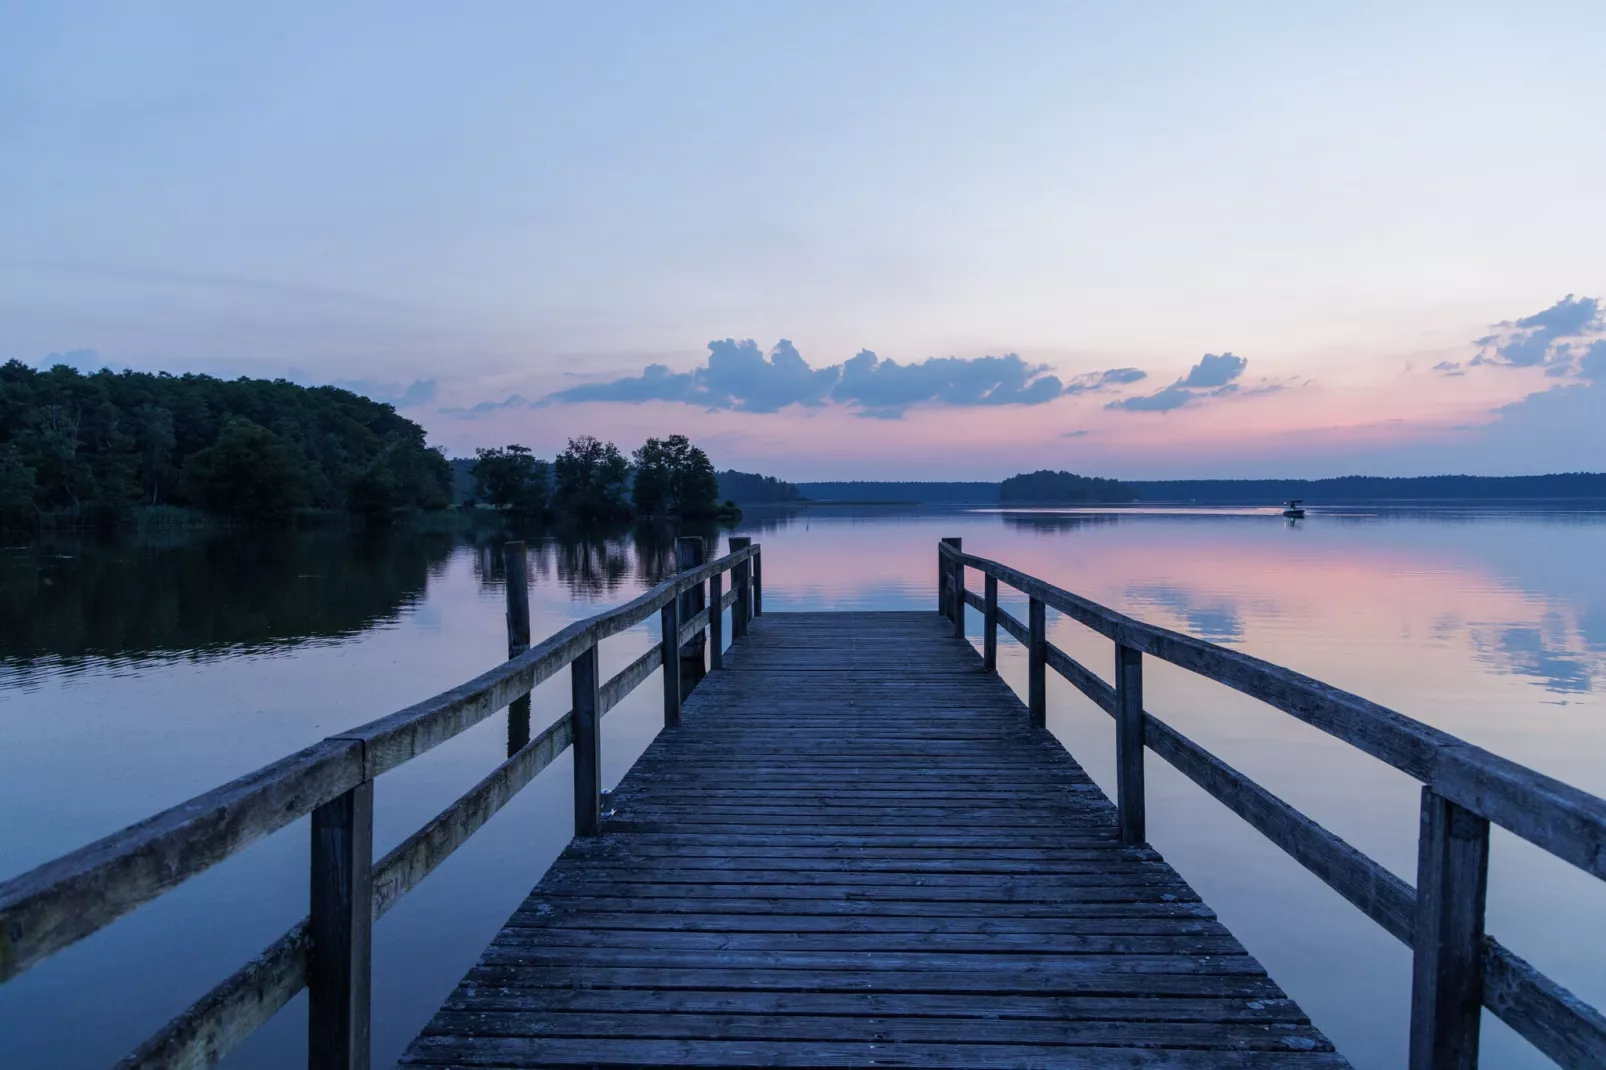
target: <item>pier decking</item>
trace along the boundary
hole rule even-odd
[[[600,837],[574,841],[409,1050],[405,1062],[431,1066],[1020,1066],[1335,1067],[1348,1066],[1183,880],[1151,848],[1120,843],[1115,808],[1055,740],[1028,723],[1028,710],[943,616],[929,612],[765,615],[687,699],[680,729],[659,737],[615,790]]]
[[[309,816],[309,914],[136,1048],[117,1070],[211,1068],[306,988],[308,1070],[370,1070],[373,926],[560,755],[572,771],[574,840],[403,1057],[415,1067],[763,1066],[1312,1068],[1348,1065],[1146,840],[1145,755],[1164,760],[1412,950],[1409,1070],[1476,1070],[1484,1008],[1566,1070],[1606,1068],[1606,1017],[1484,932],[1491,827],[1498,826],[1597,878],[1606,879],[1606,801],[1358,696],[1246,654],[1128,617],[945,539],[937,549],[937,612],[764,614],[761,547],[731,536],[727,555],[706,562],[701,538],[678,541],[675,572],[639,596],[531,643],[523,542],[506,545],[508,658],[472,681],[311,746],[0,884],[0,985],[295,820]],[[1147,710],[1143,688],[1145,660],[1161,660],[1265,703],[1421,781],[1416,882],[1411,885]],[[507,760],[382,858],[373,854],[374,781],[505,709]],[[1114,721],[1116,799],[1108,800],[1044,726],[1050,670]],[[654,675],[661,683],[664,730],[612,794],[602,786],[603,715]],[[1049,639],[1049,610],[1113,642],[1114,674],[1109,683]],[[655,621],[649,647],[606,682],[599,679],[599,644]],[[532,737],[530,692],[562,672],[573,705]],[[996,674],[1001,635],[1025,647],[1024,702]],[[1001,586],[1025,601],[1024,621],[999,604]],[[980,655],[966,632],[980,617]]]

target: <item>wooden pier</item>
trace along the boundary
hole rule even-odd
[[[1606,878],[1606,802],[1358,697],[1258,659],[1126,617],[947,541],[937,551],[937,612],[764,614],[760,547],[733,537],[728,555],[703,563],[699,547],[682,550],[683,571],[634,600],[530,645],[522,584],[509,587],[509,660],[461,687],[322,742],[0,886],[0,981],[6,980],[300,816],[311,814],[309,916],[118,1064],[126,1068],[209,1067],[307,987],[309,1069],[364,1070],[369,1066],[370,949],[376,921],[564,750],[573,753],[575,838],[406,1053],[406,1064],[443,1067],[851,1066],[956,1067],[1341,1067],[1349,1065],[1144,838],[1144,754],[1165,759],[1413,950],[1410,1070],[1473,1070],[1482,1008],[1489,1008],[1563,1068],[1606,1067],[1606,1019],[1483,932],[1491,822],[1600,877]],[[1143,705],[1143,659],[1159,658],[1262,700],[1397,767],[1423,782],[1417,886],[1413,887],[1170,727]],[[373,779],[506,708],[510,755],[481,782],[380,860],[372,854]],[[1047,671],[1059,673],[1115,722],[1117,793],[1110,801],[1044,727]],[[655,673],[661,676],[665,730],[611,793],[600,782],[603,714]],[[1116,671],[1108,683],[1047,640],[1049,610],[1113,640]],[[608,682],[598,680],[598,644],[653,620],[658,639]],[[567,670],[572,708],[531,738],[528,696],[536,685]],[[1000,633],[1027,647],[1027,694],[1021,699],[995,674]],[[1000,606],[1000,584],[1025,597],[1025,621]],[[509,545],[508,574],[522,576],[522,545]]]
[[[408,1052],[406,1062],[434,1066],[1252,1066],[1347,1066],[1187,885],[1151,848],[1121,844],[1115,808],[1047,732],[1029,727],[1026,707],[937,613],[790,613],[763,617],[687,701],[680,730],[660,737],[614,791],[602,835],[573,842]]]

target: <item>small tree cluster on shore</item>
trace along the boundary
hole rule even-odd
[[[476,459],[470,467],[477,499],[520,520],[537,520],[553,514],[584,523],[615,521],[635,516],[671,515],[686,518],[704,518],[719,515],[718,482],[707,454],[682,434],[662,439],[650,438],[628,458],[611,442],[605,443],[591,436],[574,437],[550,465],[522,445],[476,449]]]

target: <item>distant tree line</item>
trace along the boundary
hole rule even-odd
[[[0,525],[25,526],[53,523],[113,524],[142,506],[180,505],[235,520],[283,524],[305,508],[348,511],[382,523],[400,509],[435,509],[450,503],[451,473],[445,457],[425,444],[425,431],[386,405],[334,387],[305,387],[285,381],[103,370],[87,376],[64,364],[42,371],[14,360],[0,366]]]
[[[704,519],[734,512],[733,502],[721,506],[719,482],[706,453],[681,434],[662,439],[650,438],[627,459],[613,443],[586,436],[570,439],[565,449],[549,464],[523,445],[477,449],[475,459],[462,467],[472,482],[473,499],[525,522],[558,517],[583,523],[615,521],[637,516],[673,516],[690,519]]]
[[[997,500],[999,483],[993,482],[853,481],[798,482],[797,488],[808,499],[819,501],[903,502],[912,504],[943,502],[992,502]]]
[[[805,497],[797,486],[771,476],[727,470],[718,473],[717,477],[720,497],[741,504],[780,503],[801,501]]]
[[[999,486],[998,497],[1001,502],[1036,503],[1122,503],[1134,501],[1138,496],[1133,487],[1117,480],[1083,476],[1065,471],[1053,471],[1045,469],[1030,473],[1019,474],[1004,480]]]
[[[1384,477],[1350,476],[1316,480],[1175,480],[1134,482],[1141,500],[1230,504],[1254,504],[1298,499],[1313,503],[1332,503],[1389,500],[1514,500],[1606,498],[1606,473],[1576,473],[1499,477],[1456,475],[1412,477]]]

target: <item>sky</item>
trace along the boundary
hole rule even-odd
[[[793,478],[990,479],[1044,466],[1119,478],[1533,473],[1606,468],[1606,123],[1606,72],[1589,43],[1606,39],[1606,4],[952,3],[785,4],[24,4],[0,0],[0,360],[333,382],[395,405],[452,455],[515,441],[549,453],[585,432],[632,447],[648,436],[685,432],[723,466]]]

